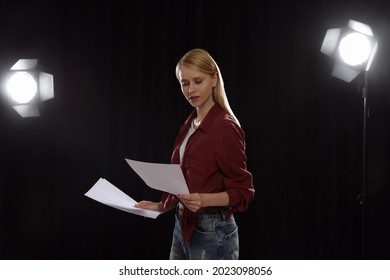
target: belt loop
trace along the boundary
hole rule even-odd
[[[221,209],[220,211],[219,209],[219,212],[223,220],[226,220],[227,219],[227,215],[225,214],[226,210],[225,209]]]

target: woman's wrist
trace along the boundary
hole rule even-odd
[[[200,196],[201,203],[201,207],[221,207],[228,206],[229,202],[229,197],[227,193],[225,192],[221,192],[219,193],[201,193]]]
[[[167,212],[172,209],[176,207],[177,203],[178,203],[177,200],[175,200],[171,202],[170,205],[164,207],[162,202],[161,200],[158,204],[157,202],[158,210],[158,211],[163,213]]]

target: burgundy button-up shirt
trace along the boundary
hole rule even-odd
[[[229,197],[229,215],[238,211],[243,211],[247,209],[249,203],[254,197],[253,179],[251,173],[247,170],[245,150],[245,139],[244,132],[234,119],[216,103],[210,110],[198,128],[189,138],[183,156],[182,162],[180,163],[179,150],[184,139],[187,134],[192,121],[197,115],[195,109],[180,129],[178,136],[175,142],[171,162],[175,164],[180,164],[189,189],[190,193],[209,193],[226,192]],[[196,214],[185,208],[182,215],[181,222],[181,228],[184,242],[188,243],[196,223]],[[165,193],[162,199],[162,205],[163,209],[169,206],[172,201],[177,199],[174,195]]]

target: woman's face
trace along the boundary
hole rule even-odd
[[[213,96],[212,98],[213,87],[215,87],[217,83],[217,73],[213,77],[207,74],[203,73],[199,71],[194,68],[188,67],[182,65],[179,69],[179,80],[181,84],[181,89],[184,95],[193,107],[199,108],[206,107],[211,107],[214,103]]]

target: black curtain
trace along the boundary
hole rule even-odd
[[[368,104],[370,109],[368,128],[366,258],[371,259],[389,259],[390,245],[389,237],[390,153],[389,109],[390,104],[389,5],[380,0],[342,1],[225,1],[175,0],[119,1],[14,1],[0,5],[0,70],[3,76],[18,58],[38,58],[41,70],[54,74],[55,98],[42,104],[40,118],[21,119],[2,97],[0,106],[0,259],[167,259],[169,252],[173,222],[173,212],[162,215],[156,220],[142,218],[99,204],[83,195],[102,176],[137,200],[158,200],[161,194],[147,187],[129,167],[123,158],[166,163],[170,161],[171,149],[179,128],[192,109],[182,96],[174,71],[176,63],[185,52],[193,48],[206,48],[219,64],[231,105],[246,133],[248,166],[254,177],[256,195],[247,212],[235,215],[239,224],[241,259],[361,259],[361,207],[356,199],[362,189],[362,140],[363,100],[357,89],[357,80],[349,84],[331,77],[332,60],[319,52],[327,29],[345,26],[350,18],[369,24],[378,38],[379,49],[369,74]]]

